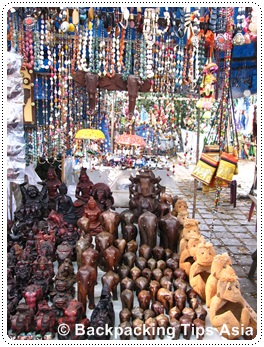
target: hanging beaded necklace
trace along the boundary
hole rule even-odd
[[[127,29],[127,40],[125,52],[125,64],[124,71],[122,76],[123,80],[127,80],[129,75],[131,74],[132,62],[132,32],[130,26],[130,24],[128,24]]]
[[[243,34],[242,33],[243,27],[243,23],[245,19],[245,8],[243,7],[239,7],[238,10],[237,18],[236,31],[237,31],[234,37],[233,38],[233,45],[242,45],[245,43],[245,39]]]
[[[125,47],[125,40],[126,30],[123,26],[121,32],[120,48],[119,61],[117,63],[117,70],[119,74],[122,73],[124,65],[123,58]]]
[[[175,83],[175,87],[177,91],[180,87],[181,87],[183,78],[182,73],[184,61],[184,47],[183,40],[182,37],[179,41],[177,53],[177,59],[176,70]]]

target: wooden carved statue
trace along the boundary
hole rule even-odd
[[[84,206],[88,201],[91,195],[91,191],[93,184],[90,180],[87,174],[87,169],[85,168],[81,168],[79,179],[79,180],[76,187],[75,196],[77,200],[74,201],[75,213],[78,218],[82,218],[84,210]]]
[[[101,224],[99,219],[102,212],[101,211],[93,197],[91,196],[89,200],[84,208],[84,216],[89,219],[89,231],[90,235],[96,235],[96,234],[101,232],[102,230]]]

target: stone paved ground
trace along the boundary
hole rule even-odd
[[[212,242],[217,254],[224,252],[228,253],[232,259],[233,265],[240,282],[242,295],[255,312],[257,312],[257,270],[252,280],[248,279],[248,274],[252,261],[251,254],[256,250],[257,246],[256,213],[255,210],[250,222],[248,217],[251,201],[248,196],[253,183],[254,175],[255,162],[247,160],[239,160],[239,173],[233,177],[237,182],[238,186],[237,193],[237,203],[235,209],[230,202],[230,189],[226,188],[222,189],[220,195],[219,209],[214,222],[214,228],[213,233],[210,233],[210,227],[212,223],[213,216],[212,209],[214,206],[215,192],[203,193],[198,183],[195,214],[195,218],[199,220],[201,233]],[[191,175],[194,165],[191,165],[187,168],[179,162],[170,163],[170,168],[175,174],[171,174],[176,184],[171,186],[172,193],[177,195],[186,199],[189,207],[191,217],[193,212],[194,198],[194,180]]]

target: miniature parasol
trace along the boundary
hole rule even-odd
[[[123,134],[116,137],[115,141],[118,144],[129,145],[133,146],[146,147],[147,145],[144,139],[141,137],[137,135],[133,134]]]
[[[104,134],[101,130],[95,129],[80,129],[82,130],[78,130],[75,136],[76,139],[89,140],[103,140],[105,139],[105,135]]]

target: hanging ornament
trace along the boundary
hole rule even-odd
[[[245,39],[243,34],[242,33],[243,27],[243,23],[245,19],[245,8],[243,7],[239,7],[238,11],[237,20],[237,24],[236,26],[237,32],[234,37],[232,43],[233,41],[233,45],[242,45],[245,43]]]
[[[65,21],[61,23],[60,28],[63,33],[66,33],[68,31],[69,27],[69,23],[66,21]]]

